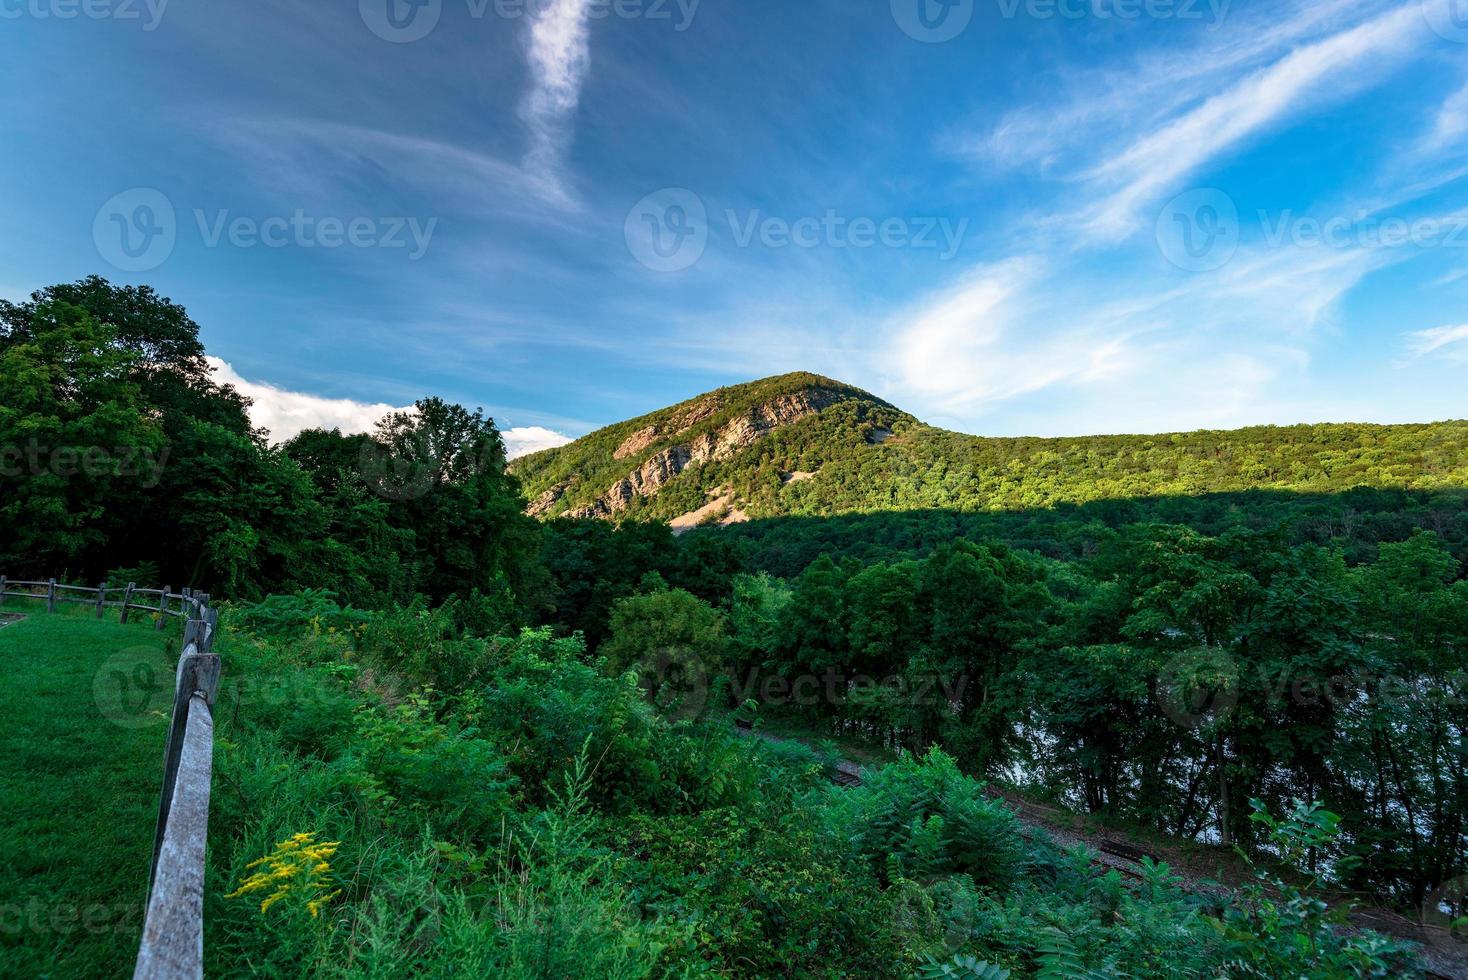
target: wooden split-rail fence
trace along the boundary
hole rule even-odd
[[[107,609],[118,609],[124,624],[132,612],[154,613],[159,632],[171,621],[184,621],[182,648],[176,669],[173,703],[165,750],[161,796],[151,864],[148,900],[140,948],[134,971],[134,980],[169,980],[202,977],[205,855],[213,755],[213,708],[221,672],[221,660],[212,650],[219,615],[209,604],[209,595],[185,588],[179,593],[164,589],[141,589],[130,583],[121,588],[104,583],[95,588],[63,584],[56,581],[15,581],[0,575],[0,599],[25,599],[44,602],[49,613],[66,603],[93,605],[99,619]]]

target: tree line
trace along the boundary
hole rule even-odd
[[[751,712],[921,752],[939,744],[969,773],[1005,779],[1076,808],[1137,822],[1164,834],[1251,845],[1260,841],[1251,800],[1283,813],[1297,798],[1345,817],[1334,848],[1353,885],[1416,908],[1465,868],[1464,645],[1468,640],[1468,508],[1417,439],[1395,446],[1384,435],[1371,464],[1311,493],[1154,495],[1001,513],[923,508],[845,517],[789,517],[675,539],[661,522],[531,521],[492,418],[430,397],[361,435],[311,430],[278,447],[249,423],[248,399],[212,378],[195,325],[183,308],[145,287],[118,286],[94,277],[0,305],[0,567],[10,574],[195,586],[241,602],[323,589],[342,607],[437,611],[451,633],[492,637],[535,626],[584,642],[584,659],[614,674],[637,670],[672,707],[697,692],[700,708]],[[1187,472],[1200,444],[1154,445],[1115,472],[1137,473],[1173,452],[1172,470]],[[1391,486],[1389,477],[1422,465],[1431,486]],[[890,410],[845,402],[818,417],[824,427],[852,412]],[[995,461],[1003,480],[1024,482],[1012,459]],[[455,661],[419,665],[454,682]],[[1348,481],[1371,478],[1389,485],[1349,490]],[[936,447],[948,436],[909,434]],[[1038,485],[1061,477],[1042,465]]]

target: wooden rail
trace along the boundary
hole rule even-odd
[[[0,602],[8,598],[46,600],[48,612],[54,612],[59,603],[77,603],[95,606],[99,619],[105,608],[121,609],[121,622],[128,622],[130,612],[134,610],[158,614],[157,629],[161,632],[169,618],[200,619],[208,604],[208,593],[194,593],[186,587],[179,593],[172,593],[167,585],[162,589],[141,589],[131,582],[124,587],[111,587],[104,581],[97,588],[60,583],[53,579],[42,581],[12,580],[0,575]],[[151,605],[133,601],[135,596],[156,596],[156,604]],[[108,592],[121,593],[121,600],[107,600]],[[11,591],[12,587],[23,591]]]
[[[184,620],[183,646],[176,670],[174,700],[164,755],[163,779],[151,866],[148,902],[134,980],[172,980],[203,977],[203,896],[208,815],[212,772],[213,726],[212,711],[222,668],[221,659],[211,651],[219,616],[209,605],[209,595],[185,589],[176,594],[167,589],[138,589],[132,582],[120,590],[103,583],[96,588],[60,584],[56,581],[14,581],[0,575],[0,602],[8,598],[41,600],[52,613],[60,602],[93,604],[99,619],[107,608],[117,608],[124,624],[133,610],[155,613],[159,631],[170,618]],[[157,597],[154,606],[133,601],[142,596]],[[109,591],[120,595],[120,600],[108,601]]]

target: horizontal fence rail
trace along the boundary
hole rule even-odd
[[[10,580],[0,575],[0,603],[9,598],[46,600],[48,612],[54,612],[59,603],[87,604],[95,607],[99,618],[105,608],[121,609],[121,622],[129,622],[129,612],[136,610],[160,615],[156,625],[159,631],[164,629],[168,618],[183,619],[202,619],[210,595],[185,588],[179,593],[172,593],[167,585],[160,589],[141,589],[131,582],[124,587],[114,587],[103,581],[98,588],[60,583],[53,579],[45,581]],[[134,597],[156,597],[156,604],[135,602]],[[108,599],[109,593],[121,598]]]
[[[162,786],[151,866],[148,902],[134,980],[170,980],[203,977],[203,895],[213,747],[213,707],[222,670],[222,660],[211,651],[219,619],[206,593],[137,588],[133,582],[119,588],[104,582],[94,588],[47,581],[11,580],[0,574],[0,599],[42,600],[50,613],[61,603],[93,604],[100,619],[106,609],[120,609],[120,621],[127,624],[131,610],[155,614],[157,629],[162,630],[171,619],[184,621],[183,644],[176,671],[173,707],[165,748]],[[133,601],[144,596],[154,598],[154,604]]]

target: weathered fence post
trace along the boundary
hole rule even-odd
[[[95,615],[97,619],[101,619],[103,616],[104,605],[107,591],[107,584],[104,580],[100,585],[97,591],[98,596],[96,604],[96,610]]]
[[[189,715],[191,699],[200,694],[204,699],[207,707],[212,706],[217,694],[222,665],[219,657],[191,651],[186,646],[177,666],[175,696],[171,724],[166,744],[163,789],[161,797],[150,881],[156,872],[158,860],[163,844],[173,798],[173,789]]]
[[[128,623],[129,607],[135,587],[135,583],[129,582],[125,589],[120,618],[121,625]]]
[[[218,611],[210,607],[205,609],[205,622],[204,653],[212,653],[213,642],[218,623]]]
[[[54,613],[56,604],[56,581],[53,577],[48,583],[47,610],[48,613]]]
[[[167,602],[170,586],[165,584],[162,588],[159,600],[159,605],[157,621],[155,627],[156,631],[164,631],[167,618]]]
[[[3,575],[0,575],[0,604],[3,604],[5,597],[7,577]]]
[[[173,798],[160,835],[134,980],[174,980],[203,977],[203,901],[212,757],[213,721],[204,694],[192,693],[177,712],[186,718],[180,730],[178,761],[165,783]]]

